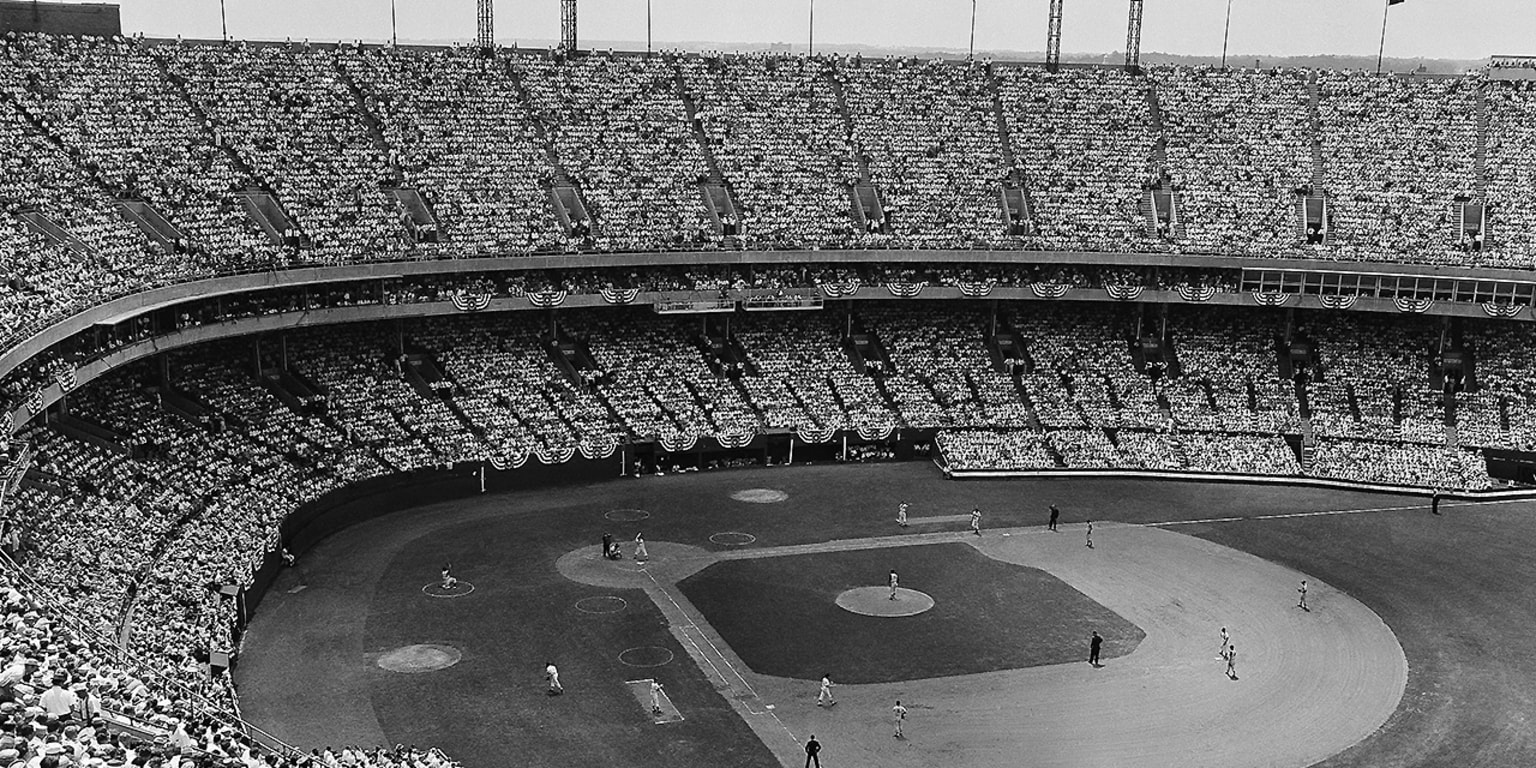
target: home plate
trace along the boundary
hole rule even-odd
[[[685,719],[671,700],[664,687],[660,692],[659,699],[659,710],[653,709],[651,688],[653,679],[627,681],[626,685],[631,691],[644,712],[650,716],[655,724],[680,722]]]

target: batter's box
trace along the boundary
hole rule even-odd
[[[650,715],[655,724],[682,722],[685,718],[672,702],[664,687],[653,696],[653,679],[627,681],[627,685],[643,710]]]

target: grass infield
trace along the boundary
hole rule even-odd
[[[744,661],[757,673],[815,681],[829,671],[835,681],[852,684],[892,682],[1062,663],[1087,661],[1090,632],[1098,631],[1105,641],[1101,657],[1105,661],[1132,652],[1145,635],[1138,627],[1044,571],[995,561],[964,544],[954,543],[745,559],[717,563],[679,583],[679,587]],[[915,616],[884,618],[856,614],[838,607],[834,601],[843,590],[883,583],[890,569],[898,571],[901,585],[927,593],[936,601],[933,609]]]

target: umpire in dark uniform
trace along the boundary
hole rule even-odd
[[[820,768],[819,755],[821,747],[813,733],[805,745],[806,759],[805,768],[810,768],[814,762],[815,768]]]
[[[1060,512],[1056,505],[1052,504],[1049,508],[1050,513],[1048,525],[1048,530],[1052,531],[1056,531],[1059,518]]]
[[[1102,637],[1095,631],[1093,631],[1090,643],[1090,664],[1096,667],[1101,666],[1099,661],[1102,642]]]

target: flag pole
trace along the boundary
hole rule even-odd
[[[968,58],[973,60],[974,56],[975,27],[976,21],[977,0],[972,0],[972,8],[970,30],[970,40]]]
[[[1384,47],[1389,11],[1392,4],[1391,0],[1387,0],[1384,6],[1382,27],[1376,72],[1377,74],[1381,74],[1384,51]]]
[[[1232,0],[1227,0],[1226,15],[1223,40],[1223,50],[1221,64],[1223,71],[1226,67],[1229,34],[1230,30],[1230,20]]]
[[[814,0],[809,0],[808,40],[808,56],[814,56]]]

